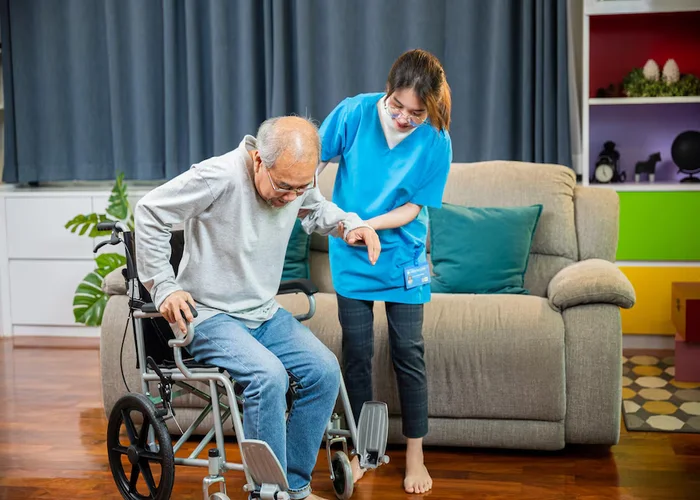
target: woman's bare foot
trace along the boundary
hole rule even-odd
[[[432,488],[432,479],[429,474],[427,469],[424,464],[424,458],[422,446],[422,439],[407,439],[406,464],[406,470],[404,482],[404,488],[407,493],[424,493],[428,491]]]
[[[358,456],[356,454],[351,461],[351,466],[353,477],[353,483],[355,483],[361,479],[366,471],[360,467],[359,460]]]

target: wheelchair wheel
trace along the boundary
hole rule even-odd
[[[348,500],[353,495],[354,484],[352,470],[350,462],[346,454],[341,451],[337,451],[332,458],[332,468],[334,476],[333,485],[335,493],[338,499],[343,500]]]
[[[230,500],[230,499],[226,494],[219,492],[217,492],[209,496],[209,500]]]
[[[129,500],[169,500],[174,482],[174,456],[171,439],[166,426],[153,403],[144,394],[132,393],[124,396],[117,401],[110,415],[107,434],[107,446],[110,468],[116,484],[123,498]],[[149,443],[149,430],[151,430],[155,443]],[[142,428],[136,430],[140,422]]]

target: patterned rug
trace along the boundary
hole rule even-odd
[[[689,383],[679,382],[674,379],[675,370],[673,357],[660,359],[654,356],[643,356],[623,357],[622,408],[625,425],[628,431],[654,431],[688,433],[700,433],[700,383]]]

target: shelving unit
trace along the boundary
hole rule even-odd
[[[674,59],[682,72],[700,76],[700,0],[586,0],[584,7],[582,46],[582,122],[583,184],[618,191],[620,212],[617,260],[619,268],[631,280],[638,298],[634,308],[621,311],[623,334],[674,335],[675,331],[671,316],[671,284],[675,281],[700,281],[700,183],[682,183],[678,180],[687,175],[679,172],[671,157],[671,144],[677,135],[686,130],[700,130],[700,96],[643,98],[598,97],[598,89],[621,84],[630,70],[643,67],[649,58],[655,60],[661,70],[668,59]],[[607,140],[613,141],[620,154],[620,169],[626,173],[626,182],[613,184],[590,183],[597,156]],[[637,184],[634,178],[635,164],[658,152],[662,157],[656,169],[656,182],[649,183],[644,175]]]
[[[700,183],[688,183],[666,182],[653,182],[655,183],[642,182],[638,183],[630,182],[618,184],[596,184],[593,186],[605,189],[613,189],[619,192],[675,192],[700,191]]]
[[[644,105],[667,104],[679,104],[700,103],[700,96],[690,96],[688,97],[653,97],[631,98],[589,98],[588,101],[589,105],[593,106],[598,105]]]
[[[700,191],[700,184],[677,182],[684,174],[680,174],[670,155],[670,147],[675,136],[686,129],[700,130],[700,96],[632,98],[620,97],[597,97],[597,90],[612,84],[617,86],[632,69],[642,67],[648,59],[655,59],[661,70],[668,59],[675,59],[682,73],[691,73],[700,77],[700,6],[700,0],[586,0],[584,11],[583,41],[582,122],[583,155],[582,184],[590,184],[596,159],[606,140],[614,141],[621,156],[621,167],[627,174],[626,182],[612,185],[592,184],[624,191]],[[637,162],[645,160],[654,152],[660,152],[662,160],[657,166],[657,182],[651,185],[645,179],[638,183],[634,183],[634,167]]]

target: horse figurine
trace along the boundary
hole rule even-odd
[[[650,155],[647,161],[637,162],[635,166],[635,182],[640,182],[640,174],[648,174],[649,182],[654,182],[655,177],[655,173],[656,163],[661,162],[661,156],[659,151]]]

